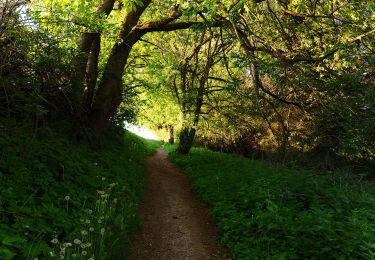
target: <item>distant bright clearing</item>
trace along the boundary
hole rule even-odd
[[[125,128],[131,132],[135,134],[144,138],[149,139],[158,140],[158,139],[154,132],[153,132],[149,129],[145,127],[134,125],[129,123],[125,123]]]

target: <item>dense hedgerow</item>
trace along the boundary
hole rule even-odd
[[[271,165],[261,161],[255,161],[238,156],[209,151],[204,149],[193,149],[189,155],[183,156],[172,153],[169,158],[185,169],[191,175],[193,186],[202,200],[209,205],[213,216],[221,233],[221,239],[234,259],[369,259],[375,258],[375,197],[373,184],[366,184],[358,178],[350,177],[344,174],[330,175],[311,172],[292,170],[279,166]]]
[[[62,256],[66,259],[77,257],[81,259],[117,259],[125,254],[124,251],[128,250],[129,240],[134,230],[139,226],[137,213],[142,191],[145,168],[145,158],[152,150],[144,141],[129,133],[112,135],[101,140],[101,145],[91,146],[86,142],[74,142],[49,128],[33,129],[22,128],[0,133],[0,259],[42,259]]]

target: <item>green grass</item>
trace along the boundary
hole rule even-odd
[[[146,139],[147,144],[150,150],[151,148],[151,151],[156,152],[158,148],[160,148],[162,145],[162,141],[158,140],[148,139]]]
[[[366,184],[362,181],[347,174],[335,175],[320,174],[312,172],[292,170],[279,166],[271,165],[265,162],[251,160],[240,156],[208,151],[207,149],[194,148],[189,155],[182,156],[174,153],[170,153],[171,160],[183,168],[191,176],[194,189],[202,201],[208,204],[215,221],[219,229],[222,242],[228,250],[229,254],[236,259],[375,259],[375,197],[373,184]]]
[[[61,255],[67,260],[75,256],[86,260],[95,255],[95,259],[121,259],[129,250],[129,242],[133,233],[139,226],[137,212],[142,195],[145,171],[145,157],[154,151],[157,144],[150,144],[130,133],[114,134],[101,140],[100,145],[91,145],[86,141],[75,142],[49,128],[35,129],[22,129],[0,133],[0,259],[44,259]]]

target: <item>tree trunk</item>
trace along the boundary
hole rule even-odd
[[[174,144],[174,129],[173,125],[168,125],[169,141],[168,140],[169,144]]]
[[[73,90],[71,91],[74,104],[81,106],[82,104],[82,99],[85,87],[86,77],[86,72],[91,51],[93,43],[97,37],[101,38],[99,33],[88,32],[84,32],[81,36],[79,51],[79,53],[75,63],[73,74]],[[83,107],[78,107],[76,112],[80,114]]]
[[[104,70],[103,76],[96,92],[91,111],[88,116],[89,120],[88,125],[99,135],[109,126],[110,120],[115,114],[122,100],[122,75],[131,50],[134,44],[145,34],[149,32],[162,31],[169,31],[186,29],[198,23],[193,21],[170,24],[180,17],[182,13],[177,10],[178,5],[176,5],[171,16],[165,18],[157,21],[146,22],[142,24],[137,24],[142,14],[151,2],[151,0],[142,0],[142,5],[138,5],[136,9],[128,13],[125,18],[120,35],[120,40],[115,45],[112,50]]]
[[[97,135],[100,135],[109,126],[111,117],[113,117],[122,100],[122,92],[123,88],[122,83],[122,77],[126,63],[133,45],[147,32],[134,28],[137,24],[143,12],[151,2],[151,0],[142,0],[143,6],[137,6],[136,10],[129,12],[125,18],[120,35],[120,40],[116,43],[112,49],[104,70],[103,75],[93,102],[91,111],[89,113],[89,126],[94,130]]]
[[[180,154],[188,154],[193,144],[196,131],[196,129],[195,128],[186,126],[181,130],[179,138],[179,145],[176,151]]]
[[[86,113],[91,110],[91,108],[95,92],[96,82],[97,84],[98,72],[98,64],[101,45],[101,38],[99,33],[92,43],[91,50],[88,58],[86,72],[86,85],[84,99],[84,108],[83,108]]]
[[[134,45],[146,32],[139,30],[132,30],[125,39],[119,43],[116,43],[112,50],[105,67],[101,81],[98,87],[92,107],[92,108],[89,114],[89,125],[95,132],[98,135],[102,134],[104,130],[108,128],[110,123],[110,119],[114,116],[122,100],[122,90],[123,92],[122,78],[125,66],[132,48]]]
[[[73,74],[73,90],[71,91],[72,95],[73,103],[77,105],[75,113],[79,116],[83,116],[82,115],[88,107],[88,103],[92,103],[88,99],[91,97],[92,102],[92,96],[95,88],[98,72],[98,60],[100,49],[100,40],[101,36],[100,32],[84,32],[81,36],[78,58],[75,62],[75,66]],[[104,15],[108,16],[113,9],[114,4],[116,0],[104,0],[96,12],[97,17]]]
[[[105,67],[102,79],[99,85],[89,118],[89,126],[93,128],[95,132],[99,135],[109,126],[110,119],[115,113],[122,100],[122,75],[132,47],[134,43],[121,42],[116,44],[113,48]]]
[[[196,132],[196,129],[198,125],[200,116],[201,114],[201,110],[203,103],[204,90],[205,82],[200,82],[203,83],[198,90],[198,94],[196,102],[196,106],[194,112],[194,117],[192,122],[187,119],[187,114],[183,115],[185,123],[184,121],[183,125],[184,125],[179,137],[179,145],[176,151],[181,154],[188,154],[190,150],[193,145]]]

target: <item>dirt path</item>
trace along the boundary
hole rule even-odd
[[[169,161],[167,157],[166,152],[160,149],[155,156],[148,158],[148,175],[146,191],[146,201],[141,210],[143,218],[143,230],[136,235],[134,242],[134,252],[130,259],[159,259],[163,260],[172,259],[218,259],[221,251],[216,243],[217,238],[214,226],[212,224],[207,209],[200,204],[191,190],[188,177]]]

